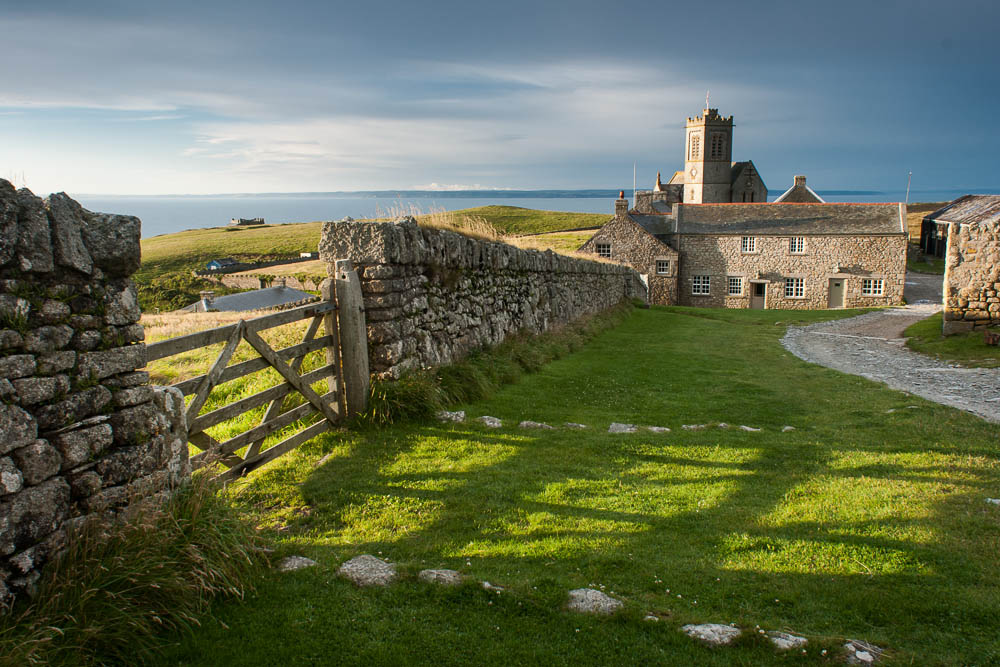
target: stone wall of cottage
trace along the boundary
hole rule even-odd
[[[623,214],[617,214],[579,249],[580,252],[597,255],[597,244],[610,244],[610,260],[628,265],[637,272],[646,276],[649,304],[668,305],[677,303],[678,252],[649,234],[641,227]],[[657,261],[668,263],[666,272],[658,272]]]
[[[619,265],[576,259],[548,252],[524,250],[503,243],[470,238],[454,232],[421,228],[411,217],[393,223],[325,222],[320,243],[320,257],[331,267],[337,259],[351,259],[360,276],[368,331],[371,371],[385,377],[399,377],[405,370],[448,363],[481,346],[498,344],[511,335],[522,331],[541,332],[584,315],[599,312],[631,297],[646,298],[645,288],[635,271]]]
[[[896,305],[902,302],[905,277],[906,239],[904,235],[833,235],[805,236],[804,252],[797,254],[790,253],[790,236],[755,236],[755,252],[742,252],[741,235],[682,235],[678,241],[681,263],[677,289],[681,305],[712,307],[746,308],[750,307],[750,280],[766,282],[766,307],[773,309],[823,309],[828,307],[830,278],[843,278],[846,284],[845,307],[852,308]],[[804,296],[799,298],[785,297],[786,278],[804,278]],[[863,295],[863,278],[883,279],[883,295]],[[710,295],[692,295],[694,276],[710,276]],[[739,296],[727,296],[727,280],[729,276],[743,276],[743,293]]]
[[[129,277],[140,265],[140,221],[134,217],[89,213],[63,193],[43,200],[0,179],[0,604],[33,585],[45,560],[62,545],[68,526],[90,515],[113,513],[138,499],[165,491],[189,475],[182,395],[173,389],[150,386],[145,371],[145,349],[135,288]]]
[[[947,334],[970,330],[975,327],[994,326],[1000,325],[1000,221],[967,224],[949,224],[945,273],[943,286],[944,316],[943,332]]]

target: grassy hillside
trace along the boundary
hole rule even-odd
[[[1000,485],[995,426],[974,416],[799,360],[779,346],[785,326],[849,314],[811,311],[746,311],[656,307],[635,311],[624,324],[481,402],[463,406],[471,419],[459,424],[418,423],[329,433],[232,487],[242,508],[277,546],[277,556],[304,554],[320,565],[296,573],[267,572],[256,596],[240,604],[219,603],[199,631],[181,640],[158,665],[322,664],[333,656],[339,664],[656,664],[687,665],[844,664],[840,649],[847,637],[867,640],[885,648],[892,664],[994,664],[1000,659],[996,605],[1000,597],[997,507],[985,502]],[[336,576],[336,567],[361,552],[398,562],[403,580],[385,589],[360,589]],[[596,586],[625,601],[625,612],[612,619],[582,617],[563,610],[568,589]],[[734,646],[709,649],[683,635],[681,625],[700,622],[735,623],[745,634]],[[755,629],[793,631],[810,638],[806,653],[779,654]],[[456,568],[471,581],[450,590],[421,583],[415,573],[429,567]],[[611,421],[671,427],[670,433],[608,434]],[[490,429],[473,419],[484,414],[504,419],[503,428]],[[553,431],[519,429],[521,419],[548,422]],[[500,594],[483,590],[474,582],[486,580],[506,587]],[[563,422],[588,423],[585,430],[568,430]]]
[[[509,206],[487,206],[460,210],[436,215],[445,218],[480,217],[492,224],[497,230],[507,235],[536,234],[582,228],[595,228],[604,224],[612,215],[610,202],[608,214],[601,214],[545,211]]]

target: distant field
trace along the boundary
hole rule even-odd
[[[508,235],[516,235],[535,234],[583,228],[595,228],[601,226],[612,217],[611,206],[609,202],[609,214],[601,214],[545,211],[509,206],[488,206],[461,210],[437,215],[444,218],[451,217],[480,217],[485,219],[501,232]]]

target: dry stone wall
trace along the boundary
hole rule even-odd
[[[943,333],[947,334],[970,330],[975,327],[994,326],[1000,325],[1000,220],[970,224],[949,223],[946,263],[943,289],[944,311]]]
[[[398,377],[404,370],[448,363],[479,347],[501,343],[507,336],[525,330],[537,333],[587,314],[602,311],[630,297],[646,298],[645,288],[637,274],[627,267],[566,257],[549,252],[522,250],[504,243],[474,239],[449,231],[420,228],[411,217],[393,223],[325,222],[320,244],[320,257],[331,266],[336,259],[351,259],[358,272],[364,297],[372,371],[386,377]]]
[[[147,373],[137,370],[145,366],[145,349],[135,288],[129,277],[140,265],[140,221],[133,217],[90,213],[65,194],[55,194],[43,200],[0,179],[0,605],[32,585],[43,562],[62,544],[67,526],[89,515],[111,513],[139,498],[162,492],[189,475],[182,396],[176,390],[149,386]]]

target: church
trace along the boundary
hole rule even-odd
[[[684,170],[675,172],[665,185],[658,173],[653,190],[637,191],[633,208],[622,192],[615,204],[615,214],[579,250],[631,266],[644,277],[652,304],[739,308],[774,308],[797,309],[848,308],[895,305],[902,302],[907,241],[905,207],[903,203],[828,203],[807,186],[805,176],[795,176],[793,186],[769,204],[767,188],[753,161],[732,161],[733,118],[720,116],[717,109],[705,108],[702,116],[688,118],[685,130]]]

